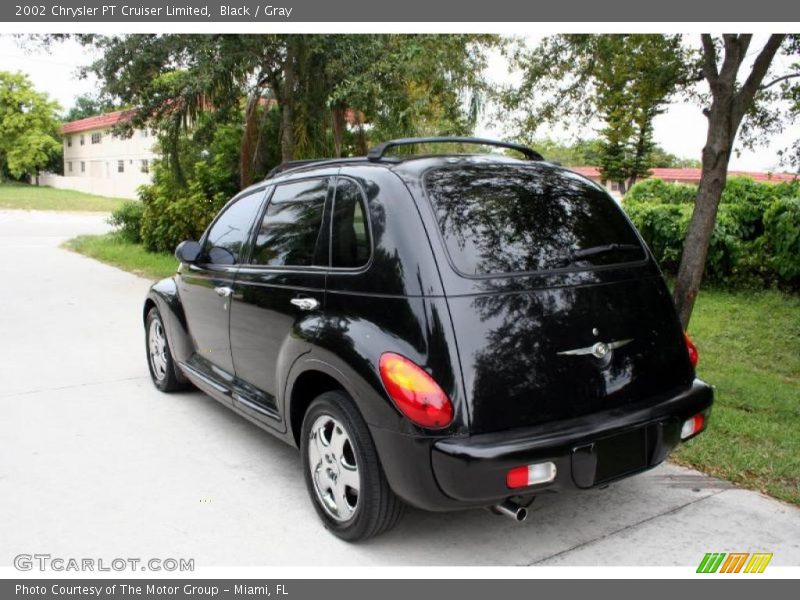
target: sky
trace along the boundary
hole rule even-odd
[[[54,45],[51,53],[41,50],[22,49],[11,35],[0,35],[0,70],[21,71],[29,75],[35,87],[57,101],[66,112],[73,105],[76,97],[86,93],[95,93],[98,83],[94,78],[81,79],[78,74],[79,69],[93,60],[93,51],[71,41]],[[655,120],[655,141],[668,152],[683,158],[700,158],[708,124],[697,104],[676,102]],[[768,144],[751,151],[739,148],[742,154],[731,158],[730,170],[759,171],[786,170],[779,165],[778,152],[800,137],[800,122],[790,127],[782,134],[771,139]],[[510,72],[506,61],[498,52],[490,56],[487,75],[491,81],[498,83],[513,83],[516,74]],[[570,131],[565,136],[564,128],[544,129],[538,135],[569,141],[576,135],[586,138],[595,136],[594,131]],[[491,125],[485,117],[477,128],[476,136],[502,139],[505,133],[500,125]],[[751,46],[757,50],[763,40],[756,36]],[[538,36],[527,37],[527,44],[536,44]]]

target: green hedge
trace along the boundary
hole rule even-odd
[[[144,245],[150,251],[172,253],[180,242],[189,239],[198,240],[207,226],[224,204],[239,191],[239,164],[242,130],[240,125],[216,124],[206,132],[208,137],[203,144],[196,134],[181,140],[179,149],[181,178],[177,176],[176,168],[165,161],[156,161],[153,171],[153,183],[138,189],[144,207],[141,234]]]
[[[147,249],[154,252],[173,252],[180,242],[186,240],[198,240],[208,224],[222,207],[235,194],[235,186],[221,184],[213,167],[199,160],[192,168],[190,181],[185,188],[175,185],[165,166],[156,167],[153,185],[140,187],[140,197],[144,206],[141,234],[142,241]],[[230,179],[230,173],[222,174],[222,179]]]
[[[144,212],[144,206],[142,202],[138,201],[127,201],[117,209],[113,211],[108,221],[112,225],[118,229],[122,238],[131,243],[142,243],[141,231]]]
[[[705,277],[718,283],[733,285],[750,285],[776,284],[800,288],[800,182],[773,184],[762,184],[745,177],[734,177],[729,179],[722,197],[707,259]],[[673,274],[677,271],[694,203],[696,187],[682,184],[672,184],[657,180],[646,180],[635,185],[624,198],[622,205],[647,242],[663,269]]]

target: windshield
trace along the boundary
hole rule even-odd
[[[449,253],[457,270],[466,275],[480,275],[527,272],[566,267],[590,267],[644,259],[646,255],[635,232],[616,203],[606,193],[571,172],[556,169],[502,164],[472,164],[430,170],[423,179]]]

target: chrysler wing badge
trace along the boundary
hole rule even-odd
[[[609,342],[598,342],[590,346],[562,351],[557,353],[559,355],[574,356],[587,355],[591,355],[599,359],[601,359],[608,355],[609,352],[613,350],[625,346],[634,340],[632,339],[627,339]]]

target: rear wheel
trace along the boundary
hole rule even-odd
[[[147,314],[145,330],[146,334],[145,338],[148,363],[150,374],[154,385],[162,392],[173,392],[184,388],[184,383],[176,371],[176,366],[171,354],[163,321],[157,308],[153,307]]]
[[[318,514],[327,528],[334,534],[347,541],[359,541],[375,536],[393,527],[402,515],[404,506],[388,485],[366,424],[350,398],[342,391],[331,391],[322,394],[313,401],[304,418],[301,436],[301,452],[307,489]]]

